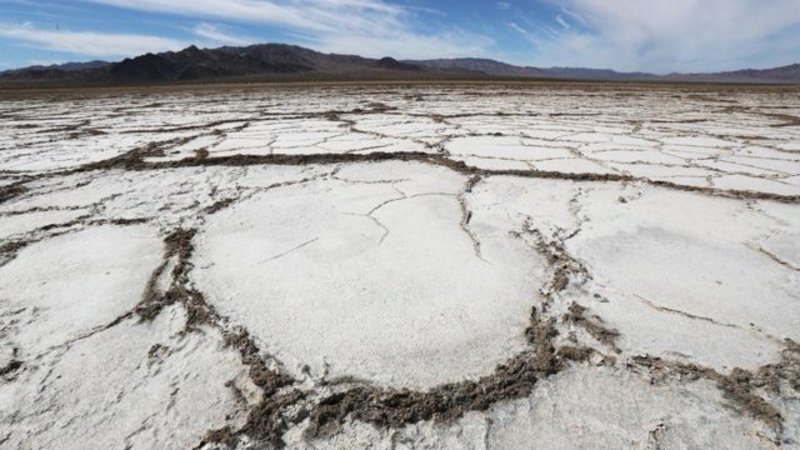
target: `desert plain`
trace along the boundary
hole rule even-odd
[[[125,449],[339,449],[718,448],[755,449],[800,448],[800,89],[785,87],[563,83],[511,83],[278,85],[0,93],[0,449]]]

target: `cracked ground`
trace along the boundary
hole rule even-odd
[[[738,88],[587,85],[486,85],[269,87],[3,94],[0,111],[0,448],[120,449],[419,448],[435,449],[620,448],[800,448],[800,97],[796,88]]]

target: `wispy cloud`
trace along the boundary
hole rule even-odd
[[[363,56],[379,57],[388,56],[404,59],[420,59],[477,56],[489,56],[488,48],[492,47],[495,43],[492,39],[482,35],[456,30],[452,30],[447,32],[434,35],[423,35],[410,32],[401,32],[391,37],[380,35],[371,36],[342,34],[325,36],[317,42],[311,42],[312,47],[324,52],[345,53],[357,53]]]
[[[196,18],[209,18],[251,23],[259,23],[318,33],[367,32],[385,27],[395,28],[401,25],[400,18],[408,13],[404,8],[377,0],[294,0],[287,2],[278,2],[263,0],[84,0],[89,2],[130,9],[161,13],[166,13]]]
[[[90,32],[59,31],[43,29],[28,25],[21,25],[0,23],[0,37],[8,38],[29,46],[49,50],[80,55],[86,55],[94,57],[113,57],[130,56],[145,53],[179,49],[186,46],[185,42],[162,37],[133,34],[121,34]]]
[[[539,33],[535,38],[536,49],[535,62],[539,65],[573,65],[611,67],[628,70],[684,71],[703,70],[722,70],[740,67],[748,62],[766,66],[795,62],[800,56],[800,11],[797,0],[654,0],[645,2],[638,0],[546,0],[561,9],[562,13],[553,17],[553,21],[561,26],[562,30],[557,36],[547,33]]]
[[[580,14],[570,9],[565,7],[561,7],[561,9],[562,13],[568,16],[575,21],[579,22],[582,25],[587,25],[587,20]]]
[[[568,30],[572,27],[567,22],[561,15],[557,15],[555,19],[558,24],[565,30]]]
[[[382,0],[295,0],[278,2],[269,0],[172,0],[168,2],[161,0],[83,0],[89,2],[142,11],[173,14],[201,20],[263,24],[277,27],[297,37],[298,43],[311,46],[322,51],[357,53],[367,56],[383,56],[388,55],[404,58],[418,57],[484,55],[495,41],[487,36],[446,26],[432,31],[416,25],[419,14],[438,15],[442,13],[430,9],[392,4]],[[195,34],[204,38],[230,44],[241,43],[248,40],[224,33],[219,29],[204,26],[195,30]]]
[[[519,33],[527,38],[531,37],[531,33],[526,29],[522,27],[518,24],[514,22],[510,22],[508,25],[511,29]]]
[[[199,38],[213,45],[225,45],[240,46],[255,43],[259,40],[255,38],[249,38],[235,35],[230,33],[223,28],[217,25],[205,23],[201,23],[192,28],[192,33]]]

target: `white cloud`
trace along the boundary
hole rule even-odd
[[[132,56],[144,53],[179,49],[188,46],[185,42],[172,39],[154,36],[131,34],[120,34],[45,30],[28,25],[20,25],[0,23],[0,37],[12,39],[37,48],[55,51],[95,57],[109,57]]]
[[[686,71],[724,70],[738,68],[750,63],[764,67],[796,62],[800,57],[800,9],[796,0],[546,0],[561,7],[563,14],[553,19],[564,28],[558,37],[541,33],[534,38],[536,49],[535,63],[539,65],[573,65],[616,68],[625,70]],[[564,27],[566,17],[573,19],[571,28]]]

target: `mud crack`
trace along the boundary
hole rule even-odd
[[[226,318],[220,316],[206,300],[204,295],[190,286],[189,273],[193,266],[191,258],[194,251],[193,240],[197,233],[196,229],[178,229],[168,235],[164,240],[164,260],[151,276],[142,300],[134,310],[141,320],[151,321],[168,305],[181,304],[187,313],[187,320],[185,332],[190,332],[202,326],[209,326],[219,330],[227,347],[235,349],[239,354],[244,365],[248,367],[249,378],[262,392],[262,401],[253,407],[248,414],[248,422],[241,432],[246,430],[256,436],[268,438],[281,429],[280,422],[277,417],[282,407],[297,403],[302,397],[294,394],[278,394],[278,390],[294,383],[294,378],[280,371],[272,368],[247,330],[241,327],[230,327]],[[231,429],[228,427],[209,432],[200,446],[210,443],[224,443],[233,437]],[[171,281],[166,291],[160,291],[164,276],[169,276]],[[274,429],[275,433],[262,432],[268,421]]]
[[[655,382],[664,382],[671,378],[692,381],[704,379],[714,382],[726,398],[736,409],[764,422],[781,434],[783,429],[783,417],[776,407],[764,398],[771,395],[775,396],[791,391],[796,393],[800,392],[800,345],[787,338],[780,360],[776,363],[765,365],[753,371],[735,368],[727,375],[712,369],[696,365],[670,361],[650,356],[637,356],[632,358],[632,363],[640,367],[646,368]]]
[[[562,352],[555,348],[553,341],[558,334],[552,319],[544,319],[534,307],[531,313],[529,325],[525,332],[530,348],[497,367],[494,373],[474,381],[465,381],[442,385],[425,392],[363,385],[349,388],[327,396],[318,401],[309,401],[309,394],[296,389],[280,392],[266,399],[250,411],[246,424],[237,431],[229,427],[209,432],[201,445],[216,444],[232,448],[243,440],[258,443],[267,443],[277,448],[283,448],[282,436],[289,428],[307,420],[308,425],[304,432],[307,439],[323,438],[338,433],[347,420],[361,421],[385,429],[430,420],[440,423],[452,422],[470,411],[482,411],[501,401],[521,398],[530,394],[538,381],[565,369],[569,360],[577,360],[592,353],[585,349],[569,348]]]
[[[382,428],[396,428],[403,425],[428,420],[440,423],[447,422],[460,418],[468,411],[483,411],[499,401],[519,398],[529,395],[537,381],[560,371],[565,367],[564,361],[557,353],[552,341],[558,333],[551,322],[540,318],[536,309],[532,309],[530,324],[525,333],[532,349],[516,356],[507,362],[498,366],[493,374],[474,381],[466,381],[442,385],[427,392],[421,392],[404,389],[400,390],[363,386],[335,394],[321,401],[310,414],[310,425],[306,432],[308,438],[328,436],[339,431],[346,418],[369,423]]]
[[[457,197],[462,215],[460,226],[463,231],[470,239],[472,243],[475,256],[482,261],[486,262],[481,253],[481,244],[478,238],[470,226],[470,222],[472,218],[472,212],[469,208],[468,202],[466,197],[481,180],[480,175],[474,175],[467,180],[464,187]]]
[[[727,198],[758,200],[771,200],[786,203],[800,203],[800,195],[787,195],[773,193],[680,184],[660,179],[655,180],[647,178],[615,173],[589,173],[534,170],[498,170],[482,169],[451,159],[447,155],[422,152],[375,152],[366,154],[344,153],[247,155],[220,156],[199,158],[191,157],[178,160],[160,161],[146,161],[144,157],[162,154],[164,148],[182,143],[196,137],[188,137],[153,143],[111,159],[49,174],[47,176],[61,176],[92,171],[117,169],[138,171],[172,169],[190,167],[272,165],[280,166],[285,165],[295,166],[310,165],[336,165],[346,163],[360,163],[394,161],[417,162],[441,166],[471,177],[509,176],[522,178],[570,180],[576,182],[603,182],[640,183],[680,191],[693,192]],[[13,189],[8,199],[20,194]]]
[[[586,317],[587,308],[575,303],[571,304],[565,317],[566,322],[580,327],[587,331],[591,336],[599,342],[612,348],[615,352],[620,353],[620,351],[616,345],[616,339],[621,335],[618,331],[607,327],[599,316]]]
[[[572,280],[583,285],[590,277],[586,268],[581,262],[569,255],[564,246],[563,240],[556,235],[549,239],[545,237],[544,233],[535,226],[532,218],[527,218],[524,223],[521,232],[511,232],[512,236],[518,238],[529,235],[533,240],[533,245],[539,253],[546,257],[552,273],[551,279],[544,289],[545,296],[551,301],[554,295],[565,290]]]

